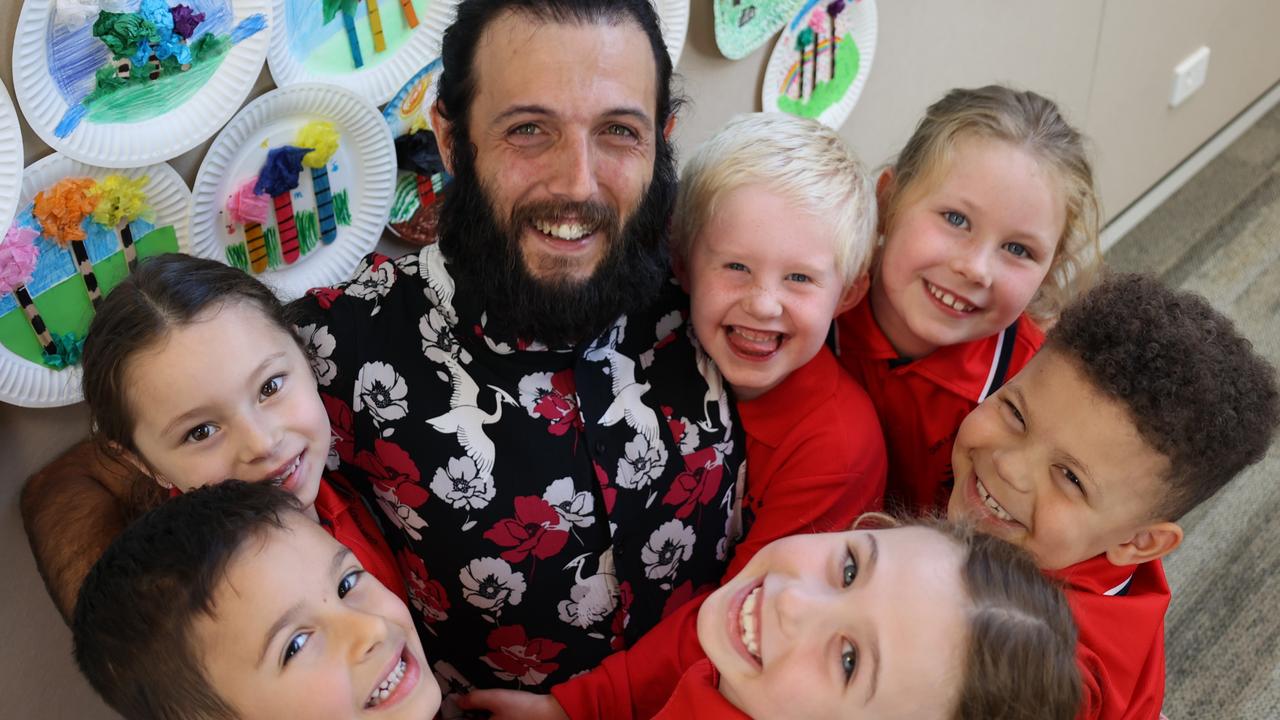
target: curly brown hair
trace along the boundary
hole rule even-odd
[[[1197,294],[1169,289],[1152,276],[1137,274],[1114,274],[1068,307],[1047,336],[1045,347],[1069,357],[1096,388],[1123,404],[1144,442],[1168,458],[1167,495],[1152,505],[1154,518],[1175,520],[1197,506],[1266,452],[1280,420],[1276,370],[1253,350],[1252,344],[1238,332],[1233,323]]]

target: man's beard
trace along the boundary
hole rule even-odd
[[[440,245],[451,273],[465,285],[463,292],[476,295],[487,314],[485,333],[498,338],[541,342],[550,347],[564,347],[592,339],[614,323],[620,315],[649,307],[669,276],[667,244],[667,221],[674,201],[675,173],[669,146],[660,146],[653,176],[640,204],[623,225],[614,209],[600,203],[541,202],[516,206],[502,223],[485,188],[476,175],[472,147],[464,132],[453,137],[454,176],[440,208]],[[563,278],[566,268],[549,262],[538,269],[553,276],[545,279],[532,276],[523,259],[518,238],[534,219],[550,219],[569,216],[598,227],[606,249],[588,279]]]

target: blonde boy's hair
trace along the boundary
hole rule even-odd
[[[876,224],[874,185],[863,164],[833,130],[815,121],[774,113],[754,113],[735,116],[724,128],[698,148],[682,170],[672,235],[672,254],[681,261],[687,260],[693,242],[730,192],[746,186],[760,186],[790,201],[798,210],[825,220],[835,239],[836,268],[846,287],[869,270]]]
[[[893,165],[892,183],[882,194],[882,226],[886,237],[902,207],[934,186],[948,167],[952,148],[964,137],[978,137],[1003,141],[1019,147],[1054,171],[1065,199],[1066,222],[1047,276],[1026,310],[1037,321],[1053,320],[1072,299],[1093,284],[1101,256],[1098,240],[1100,210],[1083,136],[1064,119],[1055,103],[1037,93],[993,85],[975,89],[954,89],[930,107]]]

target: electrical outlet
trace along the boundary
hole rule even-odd
[[[1170,106],[1176,107],[1185,102],[1187,98],[1202,87],[1206,81],[1210,52],[1208,46],[1201,46],[1175,66],[1173,83],[1170,99]]]

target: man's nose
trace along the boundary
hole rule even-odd
[[[576,202],[584,202],[596,196],[598,188],[594,163],[594,155],[590,137],[584,133],[568,133],[560,140],[554,149],[555,157],[548,183],[548,187],[552,194],[560,198]]]

